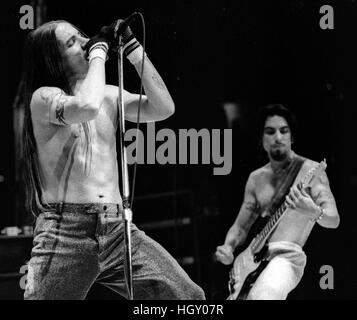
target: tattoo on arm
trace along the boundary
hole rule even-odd
[[[154,73],[152,77],[152,79],[157,86],[162,90],[167,90],[167,89],[162,79],[159,75],[160,74]]]
[[[323,173],[318,179],[318,183],[315,187],[311,188],[311,192],[310,190],[311,197],[315,203],[321,206],[325,206],[331,204],[335,205],[335,200],[330,188],[328,179],[326,173]]]
[[[55,111],[55,115],[58,122],[62,124],[68,124],[65,122],[64,113],[64,106],[67,100],[63,95],[63,91],[59,92],[54,92],[50,89],[46,89],[41,92],[41,97],[49,107],[50,109],[56,98],[57,98],[57,103]]]
[[[247,210],[252,213],[257,214],[259,213],[259,204],[255,202],[249,201],[250,202],[245,202],[245,206],[246,210]]]
[[[56,119],[57,119],[59,123],[66,124],[64,116],[64,105],[66,101],[66,98],[61,96],[58,101],[58,103],[56,107],[55,113],[56,115]]]
[[[326,188],[319,190],[319,192],[313,197],[312,198],[315,203],[320,206],[324,208],[328,207],[329,206],[335,206],[336,204],[335,198],[330,190]]]
[[[249,201],[244,201],[241,210],[238,215],[238,222],[237,222],[240,227],[244,232],[247,236],[253,224],[256,220],[259,215],[260,211],[260,208],[259,203],[253,200],[247,200]]]

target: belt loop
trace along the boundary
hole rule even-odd
[[[117,217],[119,217],[120,213],[119,206],[118,202],[116,205],[117,209]]]

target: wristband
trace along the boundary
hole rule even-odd
[[[130,62],[130,63],[134,65],[143,60],[143,48],[140,44],[138,47],[129,54],[128,54],[127,58]],[[144,51],[144,57],[147,57],[146,53]]]
[[[103,42],[98,42],[90,48],[89,53],[89,63],[95,58],[100,58],[104,61],[106,61],[107,55],[108,47],[107,43]]]
[[[137,48],[141,45],[140,44],[134,36],[128,36],[130,37],[126,40],[123,40],[124,42],[123,52],[125,57],[126,57]]]

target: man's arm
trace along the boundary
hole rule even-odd
[[[175,109],[174,102],[163,80],[149,59],[146,56],[143,75],[143,84],[146,95],[143,95],[140,116],[141,122],[158,121],[166,119],[174,113]],[[137,94],[126,93],[125,99],[126,99],[125,107],[126,115],[126,120],[136,122],[137,120],[137,114],[139,99],[139,95]],[[139,75],[141,74],[141,60],[134,65]]]
[[[32,107],[32,112],[36,119],[46,123],[50,122],[59,125],[63,125],[88,121],[94,119],[97,115],[104,98],[105,79],[104,62],[102,59],[94,59],[90,64],[88,73],[79,91],[74,95],[66,95],[61,89],[53,87],[44,87],[40,88],[34,92],[31,105]]]
[[[224,244],[221,246],[217,247],[216,256],[218,260],[225,264],[229,264],[232,263],[234,258],[233,255],[234,250],[239,246],[243,245],[250,229],[259,214],[258,209],[258,204],[254,192],[254,180],[251,173],[248,179],[245,190],[244,200],[240,210],[233,224],[230,228],[226,236]]]
[[[50,122],[59,125],[63,125],[88,121],[94,119],[97,115],[104,98],[105,86],[105,62],[108,49],[108,45],[105,39],[99,36],[95,36],[86,43],[89,63],[88,71],[80,86],[79,90],[73,95],[67,95],[61,89],[52,87],[41,87],[33,93],[31,104],[31,110],[35,119],[46,123]]]
[[[319,220],[319,218],[321,211],[317,217],[317,223],[323,227],[328,228],[337,228],[340,222],[340,218],[338,212],[335,199],[331,191],[327,175],[324,171],[323,174],[318,178],[316,183],[312,187],[310,192],[311,196],[314,202],[324,211]]]
[[[142,79],[145,95],[142,96],[142,102],[140,112],[140,122],[158,121],[166,119],[174,113],[175,108],[173,100],[163,80],[151,62],[143,51],[143,48],[135,37],[130,27],[127,27],[123,34],[124,51],[124,55],[136,69],[137,73],[141,76],[142,66],[144,59],[144,69]],[[140,95],[134,94],[124,91],[125,113],[126,120],[134,122],[137,122],[138,107]],[[111,95],[116,104],[118,95],[118,87]],[[110,29],[115,28],[116,23],[108,28]]]
[[[286,200],[290,207],[309,217],[311,221],[316,222],[322,226],[328,228],[337,228],[339,224],[340,220],[334,197],[330,189],[328,179],[326,174],[324,171],[317,179],[317,180],[312,187],[306,190],[302,189],[303,190],[298,189],[297,186],[293,186],[286,198]]]

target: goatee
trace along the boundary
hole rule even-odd
[[[286,159],[287,157],[287,152],[285,151],[283,152],[279,149],[271,151],[270,150],[270,155],[273,160],[276,161],[282,161]]]

